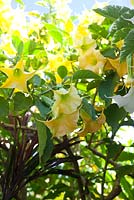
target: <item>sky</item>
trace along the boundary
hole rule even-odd
[[[95,2],[95,0],[72,0],[72,3],[71,1],[70,6],[74,13],[80,13],[85,7],[90,9],[94,4]],[[23,1],[25,4],[25,8],[28,12],[29,9],[29,11],[34,10],[38,10],[42,12],[43,12],[44,8],[35,4],[36,1],[37,3],[37,0],[24,0]],[[129,0],[98,0],[98,2],[102,2],[107,1],[109,2],[109,4],[119,5],[126,6],[130,6]],[[41,0],[38,0],[39,1]]]

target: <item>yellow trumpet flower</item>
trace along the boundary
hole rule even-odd
[[[103,112],[101,114],[96,120],[91,119],[91,118],[85,111],[81,111],[81,117],[84,123],[84,127],[83,128],[79,133],[80,137],[84,137],[87,133],[94,133],[101,129],[102,125],[105,123],[106,119],[106,118]]]
[[[77,127],[77,122],[79,118],[79,110],[76,110],[76,111],[70,114],[61,114],[55,118],[52,118],[52,119],[48,121],[44,121],[44,123],[51,131],[54,137],[55,136],[63,136],[74,131]]]
[[[7,79],[1,87],[2,88],[14,88],[24,92],[28,92],[27,87],[27,81],[32,78],[35,72],[29,73],[24,71],[23,60],[22,60],[18,61],[18,62],[14,68],[3,68],[5,67],[0,68],[0,72],[1,71],[9,77]]]
[[[53,104],[52,111],[54,116],[56,117],[60,114],[62,113],[66,114],[70,114],[77,110],[80,105],[82,100],[81,99],[78,93],[76,88],[73,86],[71,86],[68,91],[63,88],[59,90],[54,91],[54,93],[55,103]]]

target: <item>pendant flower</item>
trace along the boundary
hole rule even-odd
[[[54,136],[63,136],[74,131],[77,127],[77,122],[79,118],[79,108],[81,103],[81,99],[79,95],[77,93],[77,89],[73,86],[71,86],[68,91],[62,88],[62,89],[55,91],[54,92],[55,103],[53,105],[52,110],[53,118],[50,120],[44,121],[45,125],[50,129]]]
[[[54,137],[55,136],[63,136],[74,131],[77,127],[77,122],[79,118],[79,112],[77,109],[76,111],[70,114],[60,114],[59,116],[48,121],[46,121],[44,122],[46,126],[50,129]]]
[[[109,59],[109,63],[108,66],[106,66],[107,69],[109,65],[109,69],[112,68],[116,70],[118,75],[120,76],[118,77],[121,77],[127,74],[127,65],[126,61],[125,61],[121,63],[120,62],[119,58],[115,59]],[[111,64],[111,68],[110,66]]]
[[[133,104],[134,100],[134,87],[131,87],[129,91],[126,95],[122,96],[120,95],[116,95],[112,97],[115,102],[116,102],[119,107],[124,107],[124,108],[127,112],[132,113],[134,112],[134,102]]]
[[[77,109],[80,105],[81,103],[81,99],[77,92],[77,89],[73,86],[71,86],[68,91],[62,88],[62,89],[54,91],[54,93],[55,103],[53,104],[52,111],[54,116],[56,117],[60,114],[62,113],[66,114],[70,114],[77,110]]]
[[[35,73],[36,72],[29,73],[24,71],[23,61],[22,60],[18,61],[18,62],[14,68],[3,68],[5,67],[0,68],[0,72],[1,71],[9,77],[7,79],[1,87],[2,88],[14,88],[24,92],[28,92],[27,87],[27,81],[32,78]]]
[[[103,112],[101,114],[96,120],[91,119],[91,118],[85,111],[81,111],[81,114],[80,114],[84,124],[84,127],[83,128],[79,133],[80,136],[83,137],[88,133],[94,133],[100,129],[101,129],[102,125],[105,123],[106,119],[106,118]]]

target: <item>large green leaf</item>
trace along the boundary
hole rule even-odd
[[[102,99],[105,101],[106,105],[109,105],[111,103],[112,99],[111,97],[113,96],[114,89],[116,85],[118,82],[119,78],[117,74],[115,73],[111,73],[109,74],[108,74],[106,78],[104,78],[106,79],[102,81],[99,86],[99,95],[101,98]]]
[[[123,19],[125,18],[121,16],[121,17],[116,20],[115,20],[110,29],[109,35],[110,35],[114,36],[112,35],[116,33],[116,31],[119,31],[125,28],[126,30],[126,28],[129,29],[130,32],[130,29],[134,27],[134,26],[131,21],[130,21],[126,19]],[[128,35],[123,35],[126,34],[125,30],[122,36],[123,38],[127,36]]]
[[[13,98],[14,104],[14,111],[17,112],[22,112],[28,110],[32,105],[32,100],[31,96],[27,96],[27,97],[22,93],[21,92],[17,92],[17,94],[16,92]]]
[[[123,27],[122,29],[118,29],[114,34],[112,38],[112,42],[116,43],[117,42],[124,39],[126,37],[130,30],[130,27]],[[114,29],[114,31],[115,31],[115,30]]]
[[[113,20],[113,21],[118,18],[126,12],[128,12],[130,9],[126,7],[124,7],[113,5],[109,5],[107,6],[102,9],[100,8],[94,9],[94,11],[103,16],[107,18],[109,18]]]
[[[119,129],[121,120],[122,120],[124,119],[126,115],[126,111],[122,108],[120,108],[116,105],[118,104],[112,104],[108,107],[106,108],[108,109],[105,109],[104,113],[106,117],[106,122],[107,120],[108,125],[112,127],[112,131],[114,135],[118,129]]]
[[[80,70],[76,71],[73,75],[73,79],[75,80],[80,79],[101,79],[101,77],[95,73],[89,70]]]
[[[120,60],[122,61],[126,59],[126,58],[129,54],[133,54],[134,52],[134,44],[133,46],[134,42],[134,29],[132,29],[128,34],[124,41],[124,44],[121,50]]]

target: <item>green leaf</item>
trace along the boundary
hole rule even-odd
[[[94,23],[88,26],[90,27],[88,27],[89,31],[93,34],[93,36],[94,39],[101,38],[106,38],[108,34],[108,30],[106,30],[106,28],[101,25],[101,26],[96,23]]]
[[[117,143],[113,141],[111,142],[107,145],[108,153],[108,157],[109,159],[114,158],[112,159],[116,158],[116,156],[118,153],[118,151],[119,153],[122,148],[122,145],[121,144],[117,144]]]
[[[87,91],[88,91],[94,88],[98,88],[101,82],[101,80],[94,80],[90,82],[87,86]]]
[[[21,40],[18,36],[14,35],[12,35],[12,43],[14,46],[16,50],[18,55],[21,56],[23,51],[23,41],[21,41]]]
[[[76,71],[73,75],[73,79],[75,80],[80,79],[102,79],[100,76],[93,72],[89,70],[80,70]]]
[[[16,92],[13,98],[14,104],[14,111],[18,112],[22,112],[28,110],[32,105],[32,100],[31,96],[27,96],[27,97],[22,93],[21,92],[17,92],[17,94]]]
[[[132,185],[127,181],[125,177],[122,177],[121,180],[121,186],[123,189],[123,191],[128,198],[129,200],[133,200],[134,195],[134,191],[132,189]]]
[[[104,57],[106,57],[114,59],[116,58],[116,49],[112,47],[109,47],[105,49],[100,53],[102,53]]]
[[[41,77],[38,75],[34,75],[34,77],[32,77],[31,82],[33,83],[34,87],[37,87],[41,86],[41,81],[42,83]]]
[[[4,117],[8,116],[9,112],[9,104],[7,100],[3,97],[0,96],[0,118],[6,118]]]
[[[45,23],[45,27],[47,28],[48,32],[53,38],[56,42],[58,42],[62,44],[63,40],[63,37],[62,32],[59,28],[52,24]]]
[[[107,106],[111,103],[112,99],[111,97],[113,96],[114,89],[116,85],[118,82],[119,78],[117,74],[115,73],[112,73],[108,74],[106,78],[104,78],[106,79],[102,81],[99,86],[99,90],[98,88],[100,98],[104,100]]]
[[[35,40],[30,40],[25,43],[24,44],[23,55],[26,55],[24,56],[31,54],[29,55],[35,54],[40,51],[40,53],[42,49],[44,53],[44,56],[46,54],[44,49],[43,44],[41,44],[37,42],[33,41]]]
[[[132,29],[130,28],[134,28],[134,26],[131,21],[124,19],[124,17],[121,17],[117,19],[112,25],[110,29],[109,36],[111,36],[115,37],[116,36],[112,36],[117,32],[118,34],[118,31],[124,30],[125,29],[124,28],[129,30],[126,32],[124,31],[122,37],[120,38],[124,39],[127,35],[124,34],[126,34]]]
[[[53,102],[54,101],[50,98],[46,96],[41,96],[41,101],[48,106],[52,106]]]
[[[62,79],[66,77],[68,72],[66,67],[64,66],[59,66],[57,70],[57,71],[59,75]]]
[[[50,157],[54,147],[52,137],[52,135],[49,129],[46,127],[46,131],[47,135],[46,145],[44,151],[44,155],[43,153],[42,159],[43,163],[47,161]]]
[[[129,11],[130,11],[130,9],[126,7],[124,7],[113,5],[109,5],[107,6],[102,9],[100,8],[94,9],[94,11],[103,16],[107,18],[109,18],[114,21],[114,20],[118,18],[125,13]]]
[[[112,38],[112,42],[116,43],[117,42],[124,39],[126,37],[130,30],[130,27],[125,27],[127,28],[123,27],[122,29],[118,29],[114,34]]]
[[[53,73],[49,72],[45,72],[46,78],[52,79],[50,80],[53,81],[55,84],[56,80],[56,79]]]
[[[104,113],[106,117],[106,122],[107,120],[108,125],[112,127],[112,131],[114,135],[118,129],[119,129],[121,120],[122,120],[124,119],[126,115],[126,111],[122,108],[120,108],[116,105],[118,104],[112,104],[108,107],[106,107],[108,108],[104,110]]]
[[[42,160],[42,156],[44,155],[44,151],[46,146],[47,136],[46,127],[43,122],[36,120],[36,125],[38,134],[39,146],[39,160],[41,164]]]
[[[116,171],[119,177],[124,177],[126,175],[132,175],[130,174],[134,175],[134,165],[126,165],[122,166],[118,166],[120,167],[116,168]]]
[[[89,103],[88,102],[86,98],[83,98],[82,101],[82,108],[85,112],[89,114],[89,115],[94,121],[96,118],[96,113],[94,107]]]
[[[134,153],[123,151],[120,155],[117,160],[122,162],[125,161],[129,161],[130,159],[130,161],[133,160],[134,160]]]
[[[132,29],[128,34],[124,41],[124,44],[121,50],[120,60],[123,61],[124,61],[129,54],[133,54],[134,52],[134,44],[133,46],[134,42],[134,29]]]
[[[40,99],[36,99],[35,102],[36,107],[37,107],[40,112],[41,117],[45,118],[47,115],[49,111],[50,113],[50,107],[48,107],[48,105],[43,102],[44,101]]]

